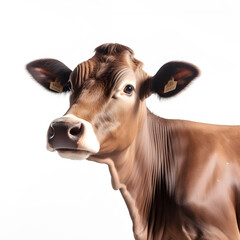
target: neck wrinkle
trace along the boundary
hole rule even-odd
[[[148,227],[148,239],[161,239],[166,233],[165,225],[166,225],[168,220],[168,216],[172,210],[174,206],[174,202],[173,198],[175,182],[175,177],[176,162],[174,154],[175,149],[174,145],[174,141],[177,137],[176,133],[175,124],[172,124],[172,120],[163,119],[156,116],[150,113],[149,120],[149,133],[151,137],[153,146],[150,151],[153,151],[152,158],[152,169],[149,170],[152,174],[152,178],[149,182],[151,189],[151,203],[148,209],[146,216]]]
[[[172,139],[174,137],[173,128],[171,121],[155,116],[149,111],[147,111],[145,120],[141,126],[137,137],[133,143],[117,161],[114,161],[121,186],[120,190],[128,207],[132,219],[136,239],[150,239],[157,234],[159,236],[163,235],[165,219],[161,219],[165,210],[165,204],[174,192],[173,186],[175,181],[173,171],[175,163],[173,152]]]

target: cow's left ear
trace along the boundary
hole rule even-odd
[[[184,62],[168,62],[159,69],[155,76],[150,79],[149,78],[150,84],[150,91],[153,93],[157,93],[160,97],[164,97],[165,98],[173,96],[177,94],[183,89],[195,78],[199,75],[199,70],[194,65]]]
[[[72,71],[64,64],[61,62],[55,59],[41,59],[34,61],[27,64],[26,68],[28,71],[36,81],[46,89],[50,91],[59,93],[69,91],[70,87],[69,78]]]

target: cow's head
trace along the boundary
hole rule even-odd
[[[131,145],[139,130],[143,123],[146,112],[145,99],[153,93],[157,93],[161,97],[170,97],[175,95],[183,89],[198,75],[198,71],[196,67],[190,64],[182,62],[170,62],[162,66],[155,76],[151,77],[146,74],[142,69],[142,63],[134,58],[134,53],[130,48],[117,44],[106,44],[97,48],[94,56],[89,60],[78,65],[73,71],[59,61],[52,59],[44,59],[33,61],[27,65],[27,69],[31,74],[35,80],[48,90],[60,93],[70,91],[70,106],[65,115],[54,120],[50,125],[47,136],[48,146],[48,150],[57,150],[61,156],[74,159],[82,159],[87,158],[91,155],[101,157],[121,151]]]

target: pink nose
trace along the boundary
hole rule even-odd
[[[50,125],[49,130],[48,128],[47,139],[49,144],[52,148],[56,150],[61,149],[73,149],[71,150],[77,149],[77,143],[80,137],[82,136],[83,132],[83,124],[79,122],[75,123],[68,122],[62,121],[53,121]]]

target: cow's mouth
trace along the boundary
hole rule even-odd
[[[61,157],[70,159],[75,160],[82,160],[88,158],[92,153],[88,151],[79,149],[56,149],[56,150]]]
[[[58,149],[53,148],[48,142],[47,147],[47,149],[52,152],[57,151],[58,153],[61,157],[70,159],[75,160],[80,160],[88,158],[90,155],[95,154],[89,151],[80,149],[66,148],[56,148]]]

